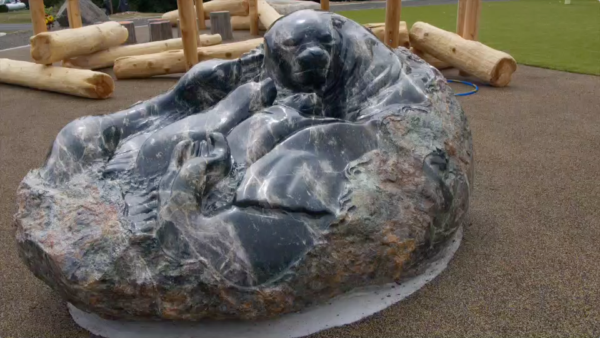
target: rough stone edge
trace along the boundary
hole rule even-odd
[[[391,283],[381,286],[374,286],[356,290],[332,299],[328,304],[311,307],[301,312],[288,314],[277,319],[254,322],[219,321],[194,323],[174,322],[134,322],[103,319],[96,315],[84,312],[69,303],[68,308],[73,319],[78,325],[94,334],[107,338],[176,338],[186,336],[198,338],[230,338],[234,337],[255,338],[294,338],[309,335],[327,329],[352,323],[374,314],[406,298],[424,286],[440,274],[447,267],[460,245],[463,235],[463,226],[461,225],[449,240],[443,249],[420,269],[423,273],[402,281],[399,285],[395,283]]]

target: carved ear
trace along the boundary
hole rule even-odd
[[[340,30],[345,23],[346,21],[346,19],[342,17],[336,16],[332,16],[331,20],[332,22],[333,27],[337,30]]]

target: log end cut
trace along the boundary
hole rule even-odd
[[[37,63],[42,64],[50,64],[52,57],[52,36],[47,33],[40,33],[30,38],[31,50],[31,56],[33,60]]]
[[[517,67],[515,59],[507,53],[494,49],[479,42],[465,39],[454,33],[449,32],[428,24],[421,22],[416,22],[412,27],[410,31],[410,41],[412,46],[444,62],[449,64],[463,72],[491,84],[492,86],[501,87],[507,86],[511,82],[512,73],[516,72]]]
[[[499,61],[496,65],[492,71],[492,76],[490,82],[491,85],[497,87],[504,87],[508,85],[511,81],[512,75],[517,69],[517,64],[515,60],[511,57],[506,57]]]
[[[95,74],[87,80],[91,86],[87,90],[87,94],[92,98],[105,99],[111,96],[114,91],[114,82],[111,76],[107,75],[107,74],[95,72]]]

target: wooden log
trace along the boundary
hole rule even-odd
[[[231,16],[249,16],[249,5],[247,0],[220,0],[214,1],[214,0],[203,4],[204,15],[205,19],[210,19],[210,13],[220,11],[228,11]],[[176,10],[162,14],[162,19],[169,20],[174,27],[177,23],[177,19],[179,19],[179,12]]]
[[[31,48],[31,55],[35,62],[43,64],[50,64],[57,61],[77,56],[90,54],[119,45],[126,41],[128,37],[128,30],[116,22],[106,22],[99,25],[95,25],[74,29],[68,29],[57,31],[40,33],[30,38]]]
[[[412,52],[431,65],[439,70],[442,70],[452,68],[452,67],[453,66],[446,62],[440,60],[436,58],[431,55],[417,49],[411,47],[411,52]]]
[[[258,5],[257,0],[248,0],[249,6],[249,26],[250,34],[254,36],[258,36],[259,34],[259,26],[258,9]]]
[[[0,59],[0,82],[32,88],[49,91],[90,98],[101,99],[108,98],[114,90],[114,84],[113,79],[109,75],[102,73],[88,70],[70,69],[66,68],[41,65],[29,62],[6,59]]]
[[[70,28],[80,28],[84,25],[82,23],[81,14],[79,0],[66,0],[68,1],[67,6],[67,10],[69,25]]]
[[[115,61],[114,72],[118,79],[139,78],[145,78],[160,75],[182,73],[186,71],[185,60],[183,52],[179,50],[174,50],[161,53],[129,57],[120,58]],[[201,61],[212,59],[235,59],[257,47],[263,43],[263,38],[258,38],[244,41],[207,47],[198,48],[197,53],[198,59]]]
[[[407,48],[410,46],[409,35],[407,25],[405,21],[401,21],[399,25],[398,40],[398,45]],[[385,42],[385,23],[372,23],[368,24],[363,25],[372,31],[372,33],[377,36],[377,38],[383,42]]]
[[[233,40],[233,36],[230,16],[229,12],[210,12],[211,30],[211,34],[218,34],[222,36],[223,41],[229,41]]]
[[[149,32],[151,42],[171,39],[173,38],[172,29],[170,22],[165,20],[155,21],[149,22]]]
[[[320,0],[321,10],[325,11],[329,11],[330,9],[330,7],[329,0]]]
[[[250,30],[250,26],[251,24],[250,20],[250,16],[232,16],[231,19],[231,24],[232,28],[234,31],[239,30]],[[260,20],[258,22],[259,31],[263,31],[266,30],[264,26]]]
[[[278,13],[275,9],[264,0],[257,0],[259,20],[267,30],[270,28],[273,23],[279,19],[282,15]]]
[[[250,30],[250,16],[232,16],[231,19],[231,24],[232,30],[237,31],[243,30],[247,31]],[[259,31],[264,31],[266,30],[263,24],[259,21],[258,20],[259,27]],[[177,31],[178,37],[181,37],[181,32],[179,26],[179,21],[178,19],[177,27]],[[210,28],[210,20],[208,24],[207,23],[207,28]]]
[[[401,7],[401,0],[386,0],[386,15],[385,24],[384,41],[389,47],[393,48],[397,48],[399,45],[399,35]]]
[[[242,30],[246,31],[250,30],[250,16],[232,16],[231,19],[231,26],[233,31],[238,31]],[[258,20],[259,26],[259,31],[264,31],[266,30],[262,23]],[[179,19],[177,25],[178,38],[179,37],[181,37],[180,27],[179,23]],[[209,20],[206,26],[209,30],[211,26]]]
[[[47,30],[47,26],[45,22],[45,11],[44,4],[43,0],[30,0],[29,3],[31,19],[33,27],[33,31],[34,35],[48,31]]]
[[[196,64],[198,63],[198,56],[197,52],[198,44],[197,37],[198,33],[194,7],[192,0],[177,0],[182,38],[186,69],[188,70]]]
[[[198,30],[204,30],[207,28],[205,20],[204,7],[203,0],[195,0],[195,4],[196,14],[198,22]]]
[[[125,45],[136,44],[137,42],[134,23],[131,21],[121,21],[123,22],[119,22],[122,26],[126,28],[128,32],[128,37],[126,41],[124,43]],[[170,29],[170,24],[169,27]]]
[[[459,36],[464,37],[463,31],[464,31],[465,18],[465,14],[468,0],[458,0],[457,24],[456,32]]]
[[[410,31],[410,40],[412,46],[433,56],[453,66],[495,86],[500,87],[506,86],[510,83],[511,77],[517,67],[516,62],[509,54],[499,51],[477,42],[464,39],[458,35],[438,28],[423,22],[416,22],[412,27]]]
[[[181,50],[183,47],[182,38],[175,38],[161,41],[132,45],[114,47],[92,54],[69,59],[63,61],[63,67],[90,69],[99,69],[113,66],[115,60],[121,57],[142,55],[158,53],[171,50]],[[216,45],[221,43],[221,39],[220,35],[206,35],[200,35],[201,46],[209,46]]]

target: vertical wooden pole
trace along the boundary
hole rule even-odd
[[[462,29],[458,34],[464,38],[464,39],[477,41],[478,37],[479,20],[481,7],[481,0],[460,0],[458,1],[464,1],[463,10],[463,20]],[[469,74],[461,70],[459,73],[460,76],[469,76]],[[459,20],[460,18],[460,2],[459,3]]]
[[[108,0],[110,14],[112,14],[110,15],[114,14],[113,6],[112,1],[113,0]]]
[[[463,37],[464,33],[465,15],[466,10],[467,0],[459,0],[458,4],[457,23],[456,33],[460,36]]]
[[[463,31],[462,37],[468,40],[477,40],[478,36],[479,21],[481,6],[481,0],[467,0],[464,17],[464,22]]]
[[[33,31],[34,35],[47,31],[47,27],[45,21],[45,11],[44,4],[43,0],[30,0],[29,2],[31,19],[33,26]]]
[[[480,21],[482,4],[482,0],[476,0],[476,6],[475,13],[476,11],[475,17],[474,30],[472,34],[473,38],[474,41],[478,41],[478,34]]]
[[[204,8],[203,7],[203,0],[195,0],[195,6],[198,22],[198,29],[200,30],[204,30],[207,28],[205,20]]]
[[[330,7],[329,0],[322,0],[320,1],[321,7],[321,9],[324,11],[329,11],[330,9]]]
[[[68,0],[68,9],[67,7],[69,23],[70,28],[78,28],[82,27],[82,22],[80,8],[79,0]]]
[[[250,0],[248,1],[249,5],[250,29],[250,33],[254,36],[258,36],[259,34],[259,27],[258,8],[258,4],[257,0]]]
[[[186,61],[186,69],[188,70],[198,63],[198,54],[197,50],[198,46],[198,34],[193,0],[177,0],[180,24],[184,54]]]
[[[399,28],[400,24],[401,4],[401,0],[386,0],[386,12],[385,29],[384,36],[385,42],[389,47],[393,48],[397,48],[399,45]]]

